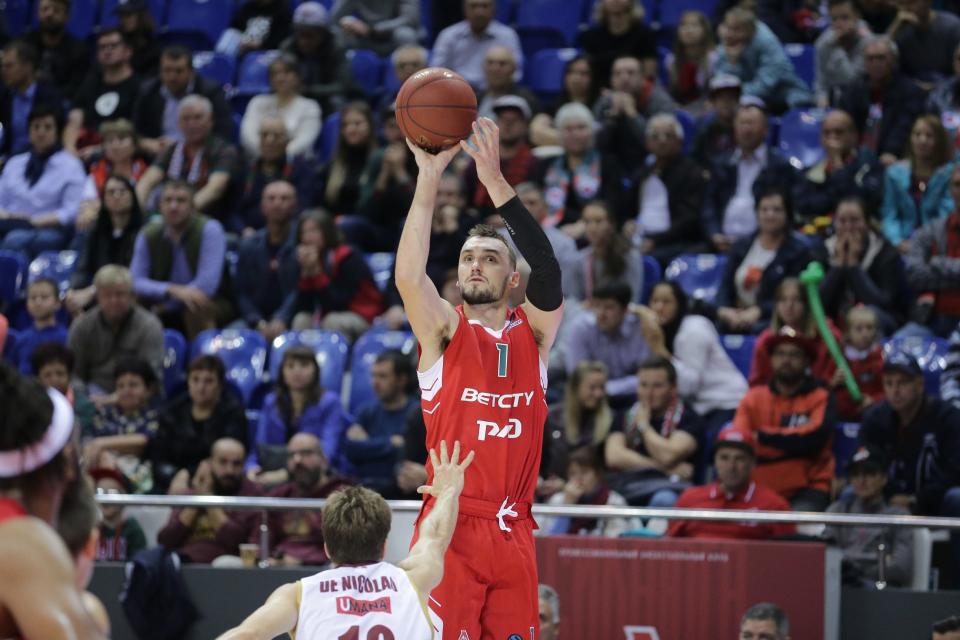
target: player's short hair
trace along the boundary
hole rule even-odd
[[[786,639],[789,635],[789,620],[785,612],[778,605],[767,602],[763,602],[751,606],[744,614],[741,620],[741,627],[749,620],[761,621],[772,620],[776,627],[779,638]]]
[[[493,226],[486,224],[476,224],[468,233],[468,239],[476,237],[485,238],[490,238],[498,240],[503,243],[507,250],[511,265],[515,271],[517,264],[517,257],[515,251],[505,239]]]
[[[670,360],[661,356],[651,356],[640,364],[638,372],[649,370],[661,370],[666,371],[669,383],[675,386],[677,383],[677,373],[675,368]]]
[[[540,584],[538,587],[538,593],[539,599],[546,600],[551,608],[552,614],[552,618],[551,620],[553,624],[558,624],[560,619],[559,612],[559,596],[554,588],[545,584]]]
[[[88,542],[93,530],[98,524],[100,514],[94,496],[94,490],[89,480],[85,477],[81,477],[64,496],[58,515],[57,532],[65,544],[72,557],[76,557]]]
[[[392,514],[386,501],[378,494],[363,487],[350,487],[333,493],[327,500],[322,512],[322,533],[331,560],[337,564],[356,564],[382,561],[384,546],[391,527]]]

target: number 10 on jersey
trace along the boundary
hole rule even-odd
[[[508,349],[509,345],[505,343],[496,343],[496,347],[498,352],[498,362],[497,373],[498,377],[504,378],[507,377],[507,367]]]

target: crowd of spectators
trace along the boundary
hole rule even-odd
[[[369,331],[406,328],[396,289],[376,279],[365,254],[394,251],[418,171],[394,116],[396,85],[429,64],[459,71],[477,90],[480,112],[499,123],[503,174],[544,228],[561,264],[568,311],[553,355],[539,499],[556,504],[616,504],[960,514],[960,364],[952,353],[941,394],[925,391],[922,367],[908,351],[882,351],[886,338],[947,338],[960,322],[960,93],[960,19],[924,0],[891,3],[830,0],[799,22],[764,10],[763,3],[719,2],[715,16],[687,10],[674,31],[654,28],[639,1],[597,0],[594,21],[582,26],[556,94],[535,93],[519,32],[498,20],[496,0],[436,2],[433,41],[413,0],[338,0],[329,11],[321,3],[256,0],[240,3],[215,49],[238,60],[268,52],[266,93],[243,96],[194,66],[194,50],[157,36],[147,2],[129,0],[118,5],[119,26],[99,29],[85,42],[66,31],[71,0],[37,0],[37,27],[2,46],[0,245],[29,261],[46,252],[73,250],[77,261],[67,282],[36,276],[0,317],[0,345],[16,329],[4,354],[20,369],[67,393],[77,410],[86,464],[103,490],[323,497],[342,483],[361,482],[391,497],[410,496],[426,475],[412,354],[385,351],[371,367],[372,403],[348,412],[341,388],[326,388],[312,348],[292,345],[253,408],[235,388],[219,358],[203,354],[189,361],[185,385],[170,390],[162,383],[164,331],[177,330],[189,341],[208,328],[258,331],[269,344],[290,330],[337,330],[350,344]],[[426,270],[445,299],[458,303],[455,265],[468,228],[480,222],[503,226],[468,157],[457,159],[440,185]],[[197,562],[232,554],[256,533],[250,514],[212,508],[177,510],[159,538]],[[278,564],[323,563],[319,524],[301,513],[271,521]],[[720,264],[714,297],[659,278],[676,257],[712,253]],[[817,323],[800,274],[816,259],[828,334],[839,344],[864,395],[855,401]],[[812,158],[790,157],[774,144],[799,108],[819,125],[819,144]],[[669,535],[756,537],[789,535],[787,528],[677,522]],[[366,93],[350,72],[350,49],[382,55],[392,82]],[[549,521],[545,532],[619,534],[643,523],[572,518]],[[852,461],[835,458],[832,442],[839,421],[860,423],[861,448]],[[103,524],[115,530],[104,554],[115,557],[140,545],[119,512]],[[727,333],[757,338],[748,370],[739,369],[722,345]],[[796,71],[783,46],[793,42],[815,47],[812,84]],[[836,479],[848,476],[853,487],[838,495]]]

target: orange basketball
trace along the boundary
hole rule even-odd
[[[447,148],[470,136],[472,132],[472,123],[477,119],[477,99],[473,89],[460,75],[446,68],[433,67],[419,71],[406,80],[399,90],[396,102],[396,119],[401,130],[412,143],[434,153]]]

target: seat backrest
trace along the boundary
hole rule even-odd
[[[680,286],[691,298],[703,300],[710,303],[714,302],[722,279],[726,263],[726,256],[713,254],[685,254],[677,257],[669,264],[665,275],[667,280],[677,282]]]
[[[3,346],[3,349],[1,355],[5,358],[9,358],[10,355],[14,353],[19,341],[20,333],[18,330],[12,328],[8,328],[6,340]]]
[[[275,50],[249,52],[240,62],[237,72],[237,91],[246,94],[268,93],[270,89],[269,80],[269,65],[276,59],[280,52]]]
[[[673,113],[683,128],[684,135],[683,144],[683,153],[688,154],[692,151],[696,130],[696,123],[694,118],[689,112],[682,110],[678,110]]]
[[[825,109],[793,109],[785,113],[780,119],[779,144],[780,150],[796,168],[807,168],[819,162],[824,156],[824,152],[820,143],[820,129],[827,112]]]
[[[384,62],[375,52],[363,49],[351,49],[345,53],[351,69],[351,74],[354,80],[364,91],[367,97],[375,96],[380,88],[382,82]]]
[[[411,332],[403,331],[391,331],[371,330],[359,337],[354,345],[351,360],[351,373],[349,410],[353,413],[360,407],[375,399],[371,381],[371,373],[373,365],[379,355],[385,351],[393,349],[406,353],[411,353],[416,347],[416,340]]]
[[[521,48],[525,59],[529,59],[539,51],[552,48],[565,48],[570,44],[562,31],[552,26],[527,25],[529,26],[517,26],[516,31],[520,40]]]
[[[27,266],[26,260],[22,254],[16,251],[0,250],[0,302],[10,304],[22,296],[26,278]]]
[[[662,0],[659,4],[658,22],[663,30],[672,30],[677,27],[684,12],[691,10],[696,10],[705,14],[709,20],[713,21],[716,8],[719,3],[718,0]]]
[[[317,137],[316,146],[316,151],[317,161],[321,164],[326,163],[332,156],[339,136],[341,115],[339,111],[331,114],[324,119],[320,135]]]
[[[641,302],[645,304],[649,299],[651,293],[655,285],[662,280],[662,270],[661,266],[657,260],[651,256],[643,256],[643,289],[641,293]]]
[[[101,0],[101,6],[100,19],[99,23],[101,27],[108,27],[117,25],[119,22],[119,18],[115,11],[116,7],[120,4],[120,0]],[[164,25],[166,21],[167,8],[167,4],[166,0],[147,0],[147,4],[150,12],[154,19],[154,23],[159,27]]]
[[[745,378],[749,378],[750,371],[756,337],[752,335],[736,335],[732,334],[721,336],[722,345],[724,349]]]
[[[836,463],[836,469],[835,473],[839,477],[846,475],[846,465],[859,446],[859,441],[858,437],[861,424],[853,422],[838,422],[835,426],[833,442],[833,451]]]
[[[812,87],[814,82],[815,66],[815,47],[811,44],[794,43],[784,44],[784,50],[793,65],[798,77],[806,83],[808,87]]]
[[[226,371],[226,377],[235,384],[242,394],[244,403],[249,401],[254,391],[263,379],[267,353],[267,343],[259,332],[247,329],[213,329],[201,332],[194,340],[191,349],[191,357],[201,354],[212,354],[222,358]]]
[[[70,286],[70,280],[75,270],[78,257],[78,252],[70,250],[62,251],[43,251],[30,264],[28,270],[28,283],[43,278],[56,281],[61,295],[65,294]]]
[[[382,292],[386,290],[389,284],[389,281],[392,276],[396,255],[391,252],[378,252],[365,255],[366,262],[371,270],[374,280],[378,287]]]
[[[178,331],[171,329],[164,329],[163,363],[163,379],[165,391],[168,398],[172,395],[173,391],[183,380],[187,357],[187,342],[183,335]]]
[[[228,26],[234,12],[235,0],[169,0],[167,23],[167,30],[174,31],[200,33],[205,35],[209,43],[208,48],[213,48],[222,33]]]
[[[337,332],[310,329],[308,330],[287,332],[274,339],[270,355],[269,372],[272,383],[279,378],[283,355],[291,346],[298,345],[308,346],[314,351],[320,370],[320,380],[323,387],[338,394],[342,393],[344,375],[346,371],[349,351],[349,343],[346,337]]]
[[[584,0],[522,0],[518,6],[516,21],[518,27],[536,26],[541,27],[552,27],[561,33],[565,39],[566,43],[571,44],[575,41],[583,10]]]
[[[530,58],[527,64],[527,72],[524,76],[527,86],[540,96],[556,96],[562,92],[563,82],[563,74],[566,64],[578,54],[578,50],[574,48],[552,48],[539,50]]]
[[[206,78],[220,83],[227,91],[233,85],[236,73],[236,62],[233,57],[212,51],[201,51],[193,54],[193,66],[197,73]]]

